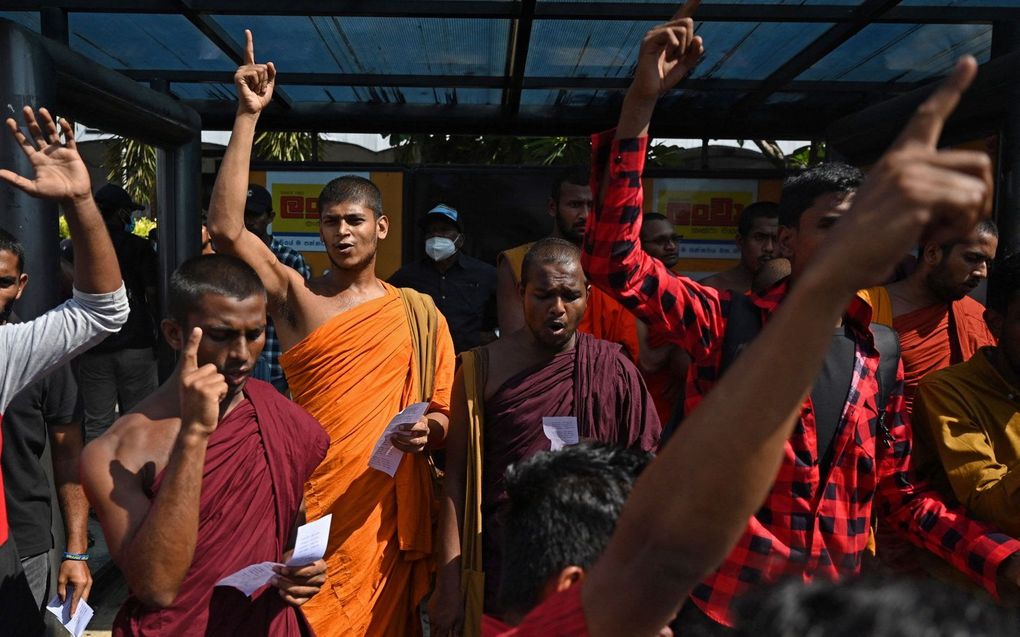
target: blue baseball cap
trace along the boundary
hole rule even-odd
[[[430,220],[437,217],[452,224],[457,228],[458,232],[462,232],[462,228],[459,219],[459,214],[455,209],[445,204],[440,203],[426,213],[426,214],[420,221],[420,227],[425,228]]]

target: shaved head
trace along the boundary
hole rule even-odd
[[[564,239],[549,237],[537,241],[529,250],[523,260],[521,271],[521,286],[525,287],[535,267],[546,265],[572,266],[581,271],[580,259],[581,255],[579,247]]]
[[[222,296],[237,300],[243,300],[259,294],[265,299],[266,292],[262,282],[255,271],[245,262],[235,257],[224,254],[209,254],[195,257],[183,262],[170,278],[168,306],[171,317],[183,325],[191,312],[199,310],[202,298],[207,294]]]

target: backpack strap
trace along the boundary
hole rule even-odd
[[[719,370],[720,377],[727,370],[742,351],[760,332],[762,328],[762,319],[761,310],[757,307],[749,296],[741,294],[734,294],[729,301],[729,311],[722,347],[721,362]]]
[[[761,311],[749,296],[742,294],[734,294],[728,302],[727,322],[722,347],[722,357],[719,369],[719,378],[724,373],[750,341],[754,339],[760,332],[762,327],[762,318]],[[676,430],[685,416],[685,396],[681,396],[671,413],[670,417],[663,430],[662,439],[663,444]]]
[[[886,408],[889,402],[890,395],[896,385],[896,378],[901,352],[898,334],[890,327],[882,324],[872,323],[870,327],[874,340],[874,344],[880,355],[880,360],[877,378],[878,386],[878,394],[876,398],[876,408],[879,414],[878,426],[884,443],[888,446],[892,441],[892,435],[885,421],[886,417]]]

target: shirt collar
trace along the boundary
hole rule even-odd
[[[870,326],[872,318],[872,308],[866,301],[856,294],[850,301],[845,314],[845,318],[847,325],[855,334],[869,342],[872,341]],[[775,311],[781,301],[788,294],[790,286],[790,280],[787,276],[760,294],[751,293],[750,297],[753,303],[771,314]]]

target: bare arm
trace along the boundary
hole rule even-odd
[[[83,444],[81,423],[71,423],[48,426],[52,451],[52,461],[57,498],[65,529],[65,550],[70,553],[84,554],[88,552],[87,522],[89,506],[80,479],[80,460]],[[73,584],[72,613],[76,610],[78,599],[87,599],[92,585],[92,576],[86,561],[62,560],[58,575],[58,595],[64,600],[67,584]]]
[[[213,189],[208,216],[207,226],[216,251],[236,256],[254,268],[266,287],[272,315],[286,303],[291,286],[303,287],[304,279],[301,273],[281,263],[267,245],[244,227],[244,209],[247,196],[251,150],[259,114],[271,99],[275,81],[275,68],[273,64],[255,64],[251,32],[246,30],[247,44],[246,63],[236,71],[235,80],[238,96],[238,108],[230,140]]]
[[[149,461],[150,452],[134,448],[135,455],[129,459],[122,443],[101,439],[87,448],[82,458],[84,486],[90,501],[96,509],[113,558],[124,574],[131,589],[146,606],[164,608],[172,604],[192,561],[197,539],[200,499],[205,456],[209,437],[218,425],[220,402],[227,392],[226,382],[214,365],[197,366],[197,351],[202,331],[196,328],[190,336],[182,358],[180,373],[181,401],[181,427],[171,452],[159,492],[151,502],[145,494],[141,477],[145,465],[138,458]]]
[[[436,590],[430,603],[430,620],[434,633],[439,637],[444,637],[448,634],[459,635],[463,623],[464,601],[461,580],[462,565],[461,554],[461,533],[464,518],[465,472],[467,448],[467,405],[463,376],[463,368],[458,368],[454,379],[452,395],[452,412],[446,450],[446,469],[440,506],[438,549],[438,569]]]
[[[498,322],[501,338],[511,334],[524,327],[524,321],[521,297],[511,264],[508,259],[502,259],[497,266],[497,310]]]
[[[22,133],[14,119],[6,119],[6,125],[32,166],[35,178],[30,179],[6,169],[0,170],[0,180],[18,188],[30,196],[58,202],[63,208],[73,236],[72,243],[79,256],[74,265],[76,292],[73,300],[27,323],[5,325],[0,332],[0,348],[4,356],[4,365],[0,367],[0,412],[4,409],[12,396],[33,381],[123,325],[128,316],[128,305],[117,260],[108,233],[91,196],[89,175],[77,150],[70,122],[60,120],[65,142],[61,143],[56,124],[45,109],[40,109],[37,118],[31,107],[25,107],[22,112],[32,141]]]
[[[782,458],[784,444],[823,359],[835,323],[856,289],[882,280],[929,225],[947,224],[957,232],[972,225],[984,209],[989,194],[990,164],[986,155],[934,150],[942,125],[977,71],[973,59],[968,59],[919,110],[891,151],[878,163],[857,195],[852,209],[835,227],[831,237],[757,339],[744,352],[636,484],[608,549],[587,578],[582,599],[591,635],[653,635],[673,618],[686,594],[725,557],[768,492]],[[642,96],[632,87],[621,115],[621,125],[635,126],[654,106],[655,94]],[[664,35],[663,59],[681,59],[683,37]],[[661,59],[640,62],[635,78],[650,67],[662,70]]]

